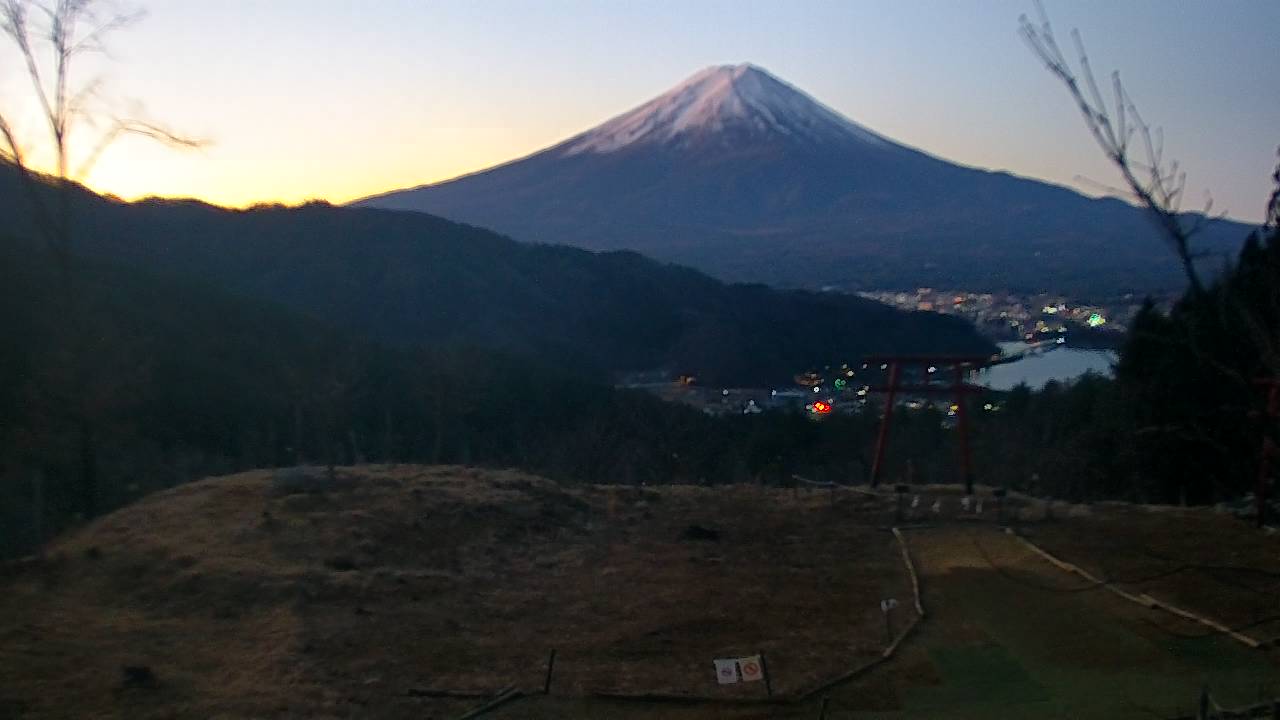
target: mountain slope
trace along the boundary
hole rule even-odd
[[[73,265],[78,312],[69,319],[59,291],[63,277],[46,252],[0,233],[0,379],[0,562],[34,548],[42,538],[148,494],[202,475],[301,463],[428,462],[517,467],[564,481],[638,483],[743,482],[750,478],[848,472],[871,439],[874,417],[838,416],[817,424],[799,415],[709,417],[686,405],[669,403],[641,391],[621,390],[522,358],[482,350],[399,348],[373,343],[268,303],[237,297],[201,283],[79,257]],[[940,433],[936,419],[926,418],[915,426]],[[909,417],[898,437],[913,437]]]
[[[596,254],[561,246],[522,244],[481,229],[419,214],[312,204],[298,208],[273,207],[234,212],[194,202],[150,201],[124,205],[83,193],[78,203],[80,253],[194,279],[253,298],[269,300],[381,341],[399,344],[471,344],[516,353],[598,377],[650,369],[694,373],[715,384],[764,384],[782,381],[811,366],[853,361],[871,351],[991,353],[993,347],[962,321],[923,313],[903,313],[854,296],[773,291],[762,286],[726,285],[693,270],[661,264],[631,253]],[[0,172],[0,195],[22,208],[11,175],[8,194]]]
[[[887,146],[887,140],[846,119],[759,68],[746,64],[740,66],[707,68],[655,99],[559,146],[559,155],[566,156],[588,153],[607,154],[635,145],[666,145],[688,149],[708,142],[719,143],[731,148],[733,144],[763,140],[775,134],[786,136],[800,144],[819,146],[855,142],[877,147]]]
[[[1064,188],[1003,173],[958,166],[889,140],[847,119],[757,67],[741,65],[705,69],[667,93],[600,126],[526,158],[457,179],[367,198],[358,205],[423,211],[492,228],[521,240],[562,242],[592,249],[633,249],[653,257],[688,264],[727,279],[810,287],[837,285],[849,288],[930,285],[1113,292],[1125,288],[1148,290],[1180,287],[1180,275],[1143,212],[1115,199],[1091,199]],[[1248,231],[1240,223],[1211,221],[1200,238],[1204,248],[1233,254]]]

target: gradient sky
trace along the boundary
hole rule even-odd
[[[368,0],[150,0],[146,19],[112,37],[109,95],[141,102],[144,114],[211,143],[186,153],[130,140],[112,146],[87,178],[90,187],[131,199],[146,195],[191,196],[226,205],[324,198],[338,203],[373,193],[445,179],[528,154],[626,111],[708,65],[749,61],[763,67],[854,120],[882,134],[956,162],[1014,172],[1101,193],[1088,182],[1117,183],[1062,87],[1044,70],[1016,33],[1018,14],[1035,12],[1030,0],[896,2],[699,0],[662,1]],[[1207,189],[1217,210],[1248,221],[1261,219],[1280,140],[1280,34],[1280,2],[1270,0],[1173,1],[1046,0],[1060,40],[1069,47],[1068,30],[1079,27],[1100,77],[1117,68],[1146,119],[1165,128],[1166,148],[1189,172],[1187,209],[1198,208]],[[8,55],[1,55],[0,102],[12,108],[20,88]]]

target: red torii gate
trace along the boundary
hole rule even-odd
[[[1256,511],[1256,523],[1259,528],[1264,527],[1266,514],[1267,486],[1270,474],[1271,461],[1277,450],[1272,439],[1271,428],[1264,427],[1255,495]],[[1280,379],[1259,378],[1253,382],[1266,393],[1266,407],[1265,414],[1259,413],[1266,423],[1274,424],[1280,416]]]
[[[889,373],[888,385],[870,388],[869,392],[886,393],[886,405],[877,439],[870,480],[872,488],[878,485],[896,398],[899,392],[923,394],[950,394],[955,397],[960,467],[967,494],[972,494],[974,481],[971,451],[968,441],[968,430],[966,400],[967,395],[982,393],[985,389],[981,386],[968,384],[964,380],[967,373],[992,364],[992,359],[988,356],[895,355],[891,356],[872,356],[865,358],[865,362],[878,364]],[[924,384],[900,385],[901,369],[904,365],[916,365],[941,369],[949,366],[952,371],[952,383],[948,385]]]

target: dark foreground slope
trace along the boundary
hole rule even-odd
[[[268,300],[351,331],[396,345],[464,343],[512,352],[604,379],[618,373],[653,369],[696,374],[711,384],[762,384],[781,381],[811,366],[852,361],[871,352],[990,352],[994,349],[964,322],[930,314],[901,312],[852,296],[776,291],[762,286],[727,285],[695,271],[655,262],[632,253],[597,254],[561,246],[521,244],[488,231],[416,213],[312,205],[232,211],[193,202],[151,201],[125,204],[79,192],[77,199],[78,251],[92,257],[199,281],[247,297]],[[11,175],[0,172],[0,201],[20,210],[25,206]],[[19,215],[15,235],[31,232]]]
[[[1174,615],[1126,601],[1050,564],[999,527],[989,488],[980,489],[985,511],[960,513],[959,488],[917,487],[948,510],[902,534],[921,581],[925,616],[888,661],[804,700],[802,694],[879,658],[888,640],[880,600],[897,598],[889,629],[900,632],[914,616],[913,591],[898,544],[885,527],[895,515],[893,494],[733,485],[724,487],[564,485],[516,472],[402,465],[309,471],[257,471],[201,481],[153,495],[53,543],[45,559],[0,567],[0,715],[38,718],[458,718],[509,685],[529,695],[484,717],[522,720],[759,718],[898,718],[904,720],[1185,718],[1204,685],[1229,708],[1280,693],[1274,650],[1247,648]],[[1159,578],[1123,586],[1237,625],[1274,611],[1258,593],[1274,591],[1277,541],[1211,510],[1124,511],[1057,504],[1059,518],[1018,527],[1067,560],[1112,578]],[[764,682],[717,685],[711,659],[765,653],[776,701],[766,704]],[[1234,568],[1177,573],[1178,563],[1219,563],[1229,555]],[[548,655],[557,650],[551,693],[543,696]],[[439,691],[470,691],[471,698],[439,697]]]
[[[541,690],[549,650],[558,650],[553,692],[560,697],[607,691],[763,697],[763,684],[716,688],[709,658],[764,650],[773,666],[775,693],[794,694],[878,655],[885,641],[877,599],[911,592],[891,534],[874,529],[879,508],[859,497],[842,498],[833,508],[826,494],[742,486],[728,488],[564,486],[521,473],[452,467],[340,468],[332,483],[323,474],[254,472],[205,480],[151,496],[54,543],[46,561],[0,573],[0,711],[45,718],[287,717],[454,718],[505,686]],[[127,682],[123,666],[148,668],[155,682]],[[431,690],[472,691],[477,699],[440,699]],[[715,540],[689,536],[692,525],[719,534]],[[606,710],[559,717],[617,717]],[[727,594],[734,598],[732,609],[712,601]]]

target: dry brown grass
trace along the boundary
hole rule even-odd
[[[568,488],[521,473],[449,467],[341,468],[337,483],[320,491],[282,493],[266,470],[206,480],[149,497],[53,543],[46,562],[0,582],[0,711],[27,717],[449,717],[476,702],[411,697],[410,689],[540,689],[548,651],[558,650],[554,693],[645,692],[742,697],[764,694],[760,685],[715,686],[711,658],[765,651],[778,694],[799,691],[875,655],[885,640],[878,599],[909,594],[892,536],[880,529],[887,506],[867,497],[752,487]],[[159,680],[154,687],[123,687],[121,667],[147,665]],[[717,530],[718,541],[683,539],[691,524]]]
[[[806,706],[647,705],[591,698],[597,692],[761,698],[762,685],[716,686],[710,659],[764,651],[779,695],[793,695],[878,655],[886,640],[878,600],[892,595],[909,607],[910,588],[891,534],[894,499],[842,491],[725,487],[568,487],[517,472],[448,467],[341,468],[331,484],[320,471],[290,480],[267,470],[205,480],[152,496],[59,539],[42,562],[24,563],[0,573],[0,718],[453,718],[482,700],[420,697],[414,690],[540,691],[548,652],[558,650],[553,694],[502,707],[495,718],[723,718],[814,717],[817,699]],[[1080,584],[992,528],[995,512],[989,496],[981,519],[959,511],[956,488],[928,488],[928,501],[943,496],[947,510],[936,515],[924,505],[905,520],[942,525],[906,534],[921,567],[928,618],[889,668],[832,691],[839,712],[903,712],[922,688],[950,692],[933,653],[939,647],[988,647],[997,638],[1034,672],[1105,664],[1119,674],[1166,656],[1148,650],[1197,628],[1093,591],[1070,592]],[[1239,566],[1237,570],[1179,572],[1136,588],[1235,624],[1274,612],[1280,541],[1211,511],[1153,511],[1108,506],[1063,513],[1023,529],[1054,553],[1106,577],[1151,575],[1178,563]],[[1103,656],[1079,628],[1088,626],[1105,638],[1140,638]],[[148,666],[157,678],[154,686],[128,687],[123,666]],[[1009,517],[1045,515],[1027,498],[1010,498]],[[1052,655],[1020,641],[1053,629]],[[691,525],[716,531],[716,540],[686,538]]]
[[[1149,508],[1112,505],[1100,513],[1068,523],[1045,523],[1034,528],[1029,536],[1052,553],[1130,591],[1141,592],[1218,621],[1232,628],[1245,628],[1245,634],[1265,642],[1280,638],[1280,536],[1265,533],[1230,515],[1203,509]],[[1204,628],[1194,628],[1192,634],[1209,632]]]

